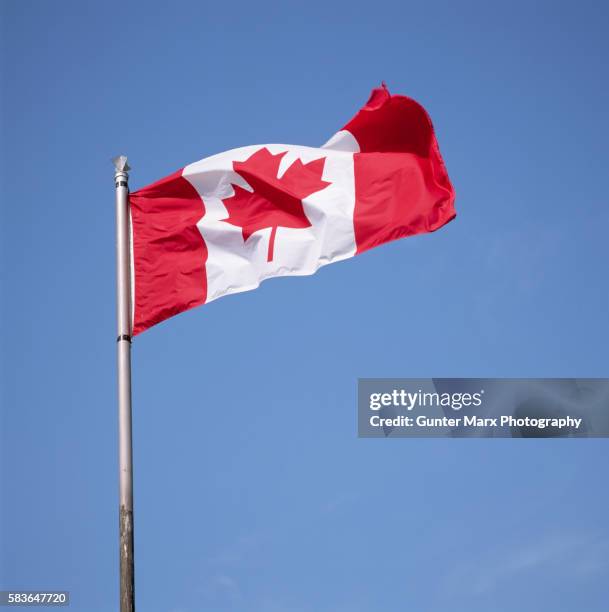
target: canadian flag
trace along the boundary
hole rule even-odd
[[[133,335],[137,334],[178,313],[229,294],[254,289],[266,278],[290,275],[310,275],[323,265],[345,259],[389,241],[438,229],[454,218],[454,191],[444,165],[429,116],[422,106],[408,97],[390,94],[385,86],[374,90],[365,106],[321,148],[274,143],[242,147],[202,159],[153,184],[130,194],[133,272]]]

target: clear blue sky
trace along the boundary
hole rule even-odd
[[[605,611],[609,596],[609,440],[373,440],[356,438],[356,377],[525,376],[607,376],[609,339],[608,210],[609,9],[606,2],[214,2],[40,2],[2,0],[2,331],[0,588],[69,589],[74,612],[116,610],[118,585],[114,263],[114,203],[111,156],[126,152],[132,164],[131,185],[134,190],[202,157],[237,146],[273,142],[320,145],[349,119],[383,78],[393,92],[414,96],[430,111],[457,195],[458,218],[439,232],[393,243],[306,277],[269,280],[257,291],[228,297],[170,320],[138,337],[134,345],[134,433],[138,604],[146,612],[540,612]]]

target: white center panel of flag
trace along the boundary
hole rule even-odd
[[[356,249],[353,219],[355,200],[353,158],[352,152],[292,145],[268,144],[237,148],[196,162],[184,168],[183,175],[199,193],[205,206],[205,214],[197,225],[207,247],[208,257],[206,265],[207,283],[207,303],[222,296],[255,288],[266,278],[280,276],[313,274],[320,266],[354,256]],[[269,226],[255,231],[244,240],[243,229],[226,221],[230,214],[224,201],[235,195],[234,184],[252,193],[252,188],[234,168],[234,162],[244,162],[265,147],[273,156],[283,153],[276,176],[280,179],[297,160],[304,164],[325,158],[321,179],[329,184],[302,199],[302,207],[311,227],[277,227],[274,241],[272,261],[267,261],[272,230]]]

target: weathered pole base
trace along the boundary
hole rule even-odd
[[[133,512],[122,505],[120,509],[120,612],[135,612],[134,581],[134,563]]]

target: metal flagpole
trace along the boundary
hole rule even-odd
[[[117,156],[113,161],[115,168],[116,213],[116,271],[118,340],[117,345],[118,389],[119,476],[119,504],[120,584],[120,612],[135,612],[134,584],[133,506],[132,457],[131,365],[131,299],[130,226],[128,196],[128,167],[126,156]]]

